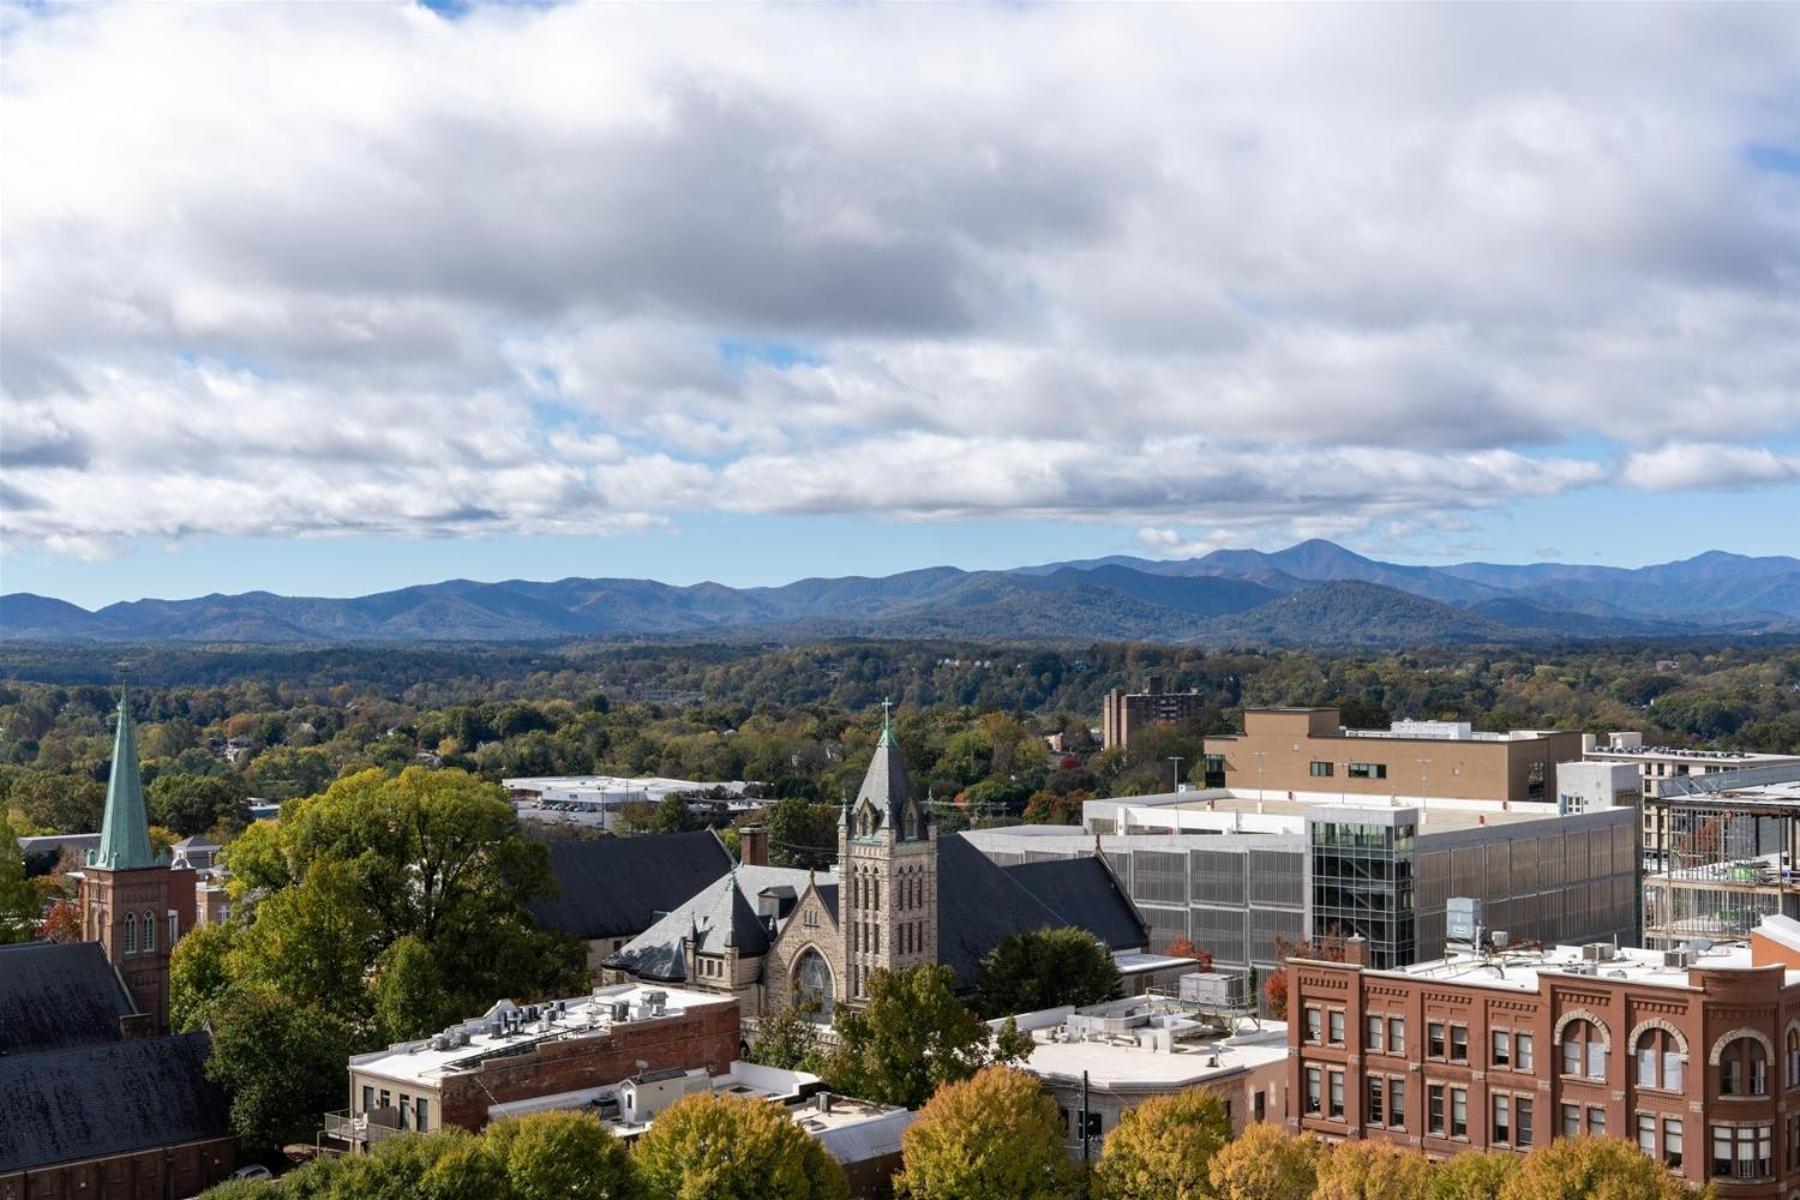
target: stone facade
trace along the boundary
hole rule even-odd
[[[820,894],[816,882],[809,885],[798,901],[794,912],[771,946],[764,977],[766,1003],[770,1011],[779,1012],[792,1005],[801,993],[800,971],[803,962],[823,964],[831,987],[827,995],[814,997],[819,1021],[829,1021],[832,1009],[843,993],[838,981],[842,976],[844,960],[843,938],[835,916]]]
[[[834,971],[838,1000],[854,1002],[864,997],[870,973],[938,961],[937,920],[938,832],[928,808],[914,794],[897,744],[885,728],[857,798],[840,821],[838,923],[842,936]]]

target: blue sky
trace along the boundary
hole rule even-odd
[[[1786,514],[1800,509],[1800,28],[1776,6],[1503,8],[583,6],[455,4],[449,16],[418,6],[98,6],[11,9],[0,30],[10,151],[0,162],[0,586],[84,603],[253,589],[340,596],[451,577],[622,575],[745,584],[936,565],[997,566],[1115,553],[1180,556],[1322,536],[1395,561],[1568,559],[1638,565],[1702,552],[1800,553]]]

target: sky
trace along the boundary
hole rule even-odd
[[[344,596],[439,579],[626,575],[743,585],[930,566],[998,567],[1115,553],[1171,558],[1320,536],[1396,562],[1580,560],[1634,566],[1702,552],[1800,553],[1800,27],[1785,6],[534,6],[25,4],[0,9],[0,586],[84,603],[249,590]]]

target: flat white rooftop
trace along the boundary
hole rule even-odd
[[[1227,1030],[1190,1015],[1177,1003],[1134,997],[1076,1009],[1068,1007],[1015,1016],[1019,1029],[1031,1033],[1035,1049],[1019,1067],[1051,1083],[1079,1084],[1085,1074],[1090,1086],[1116,1092],[1174,1090],[1236,1075],[1254,1068],[1284,1061],[1287,1056],[1287,1026],[1283,1022],[1238,1020]]]
[[[1090,800],[1083,803],[1084,823],[1095,816],[1116,821],[1116,832],[1145,827],[1203,832],[1304,833],[1307,812],[1324,808],[1343,810],[1350,821],[1355,811],[1373,809],[1415,809],[1419,814],[1418,828],[1421,833],[1558,818],[1558,806],[1554,801],[1542,803],[1474,800],[1423,795],[1398,789],[1386,794],[1335,790],[1306,792],[1235,787]]]
[[[1404,976],[1532,993],[1538,992],[1540,975],[1577,976],[1587,967],[1595,968],[1589,978],[1627,982],[1641,986],[1690,989],[1688,968],[1664,966],[1664,951],[1621,947],[1610,961],[1584,962],[1584,948],[1578,945],[1560,945],[1540,951],[1508,951],[1480,956],[1458,955],[1388,971],[1372,971],[1368,974]],[[1717,946],[1692,955],[1693,968],[1711,970],[1752,968],[1751,949],[1746,943]],[[1786,971],[1786,983],[1800,983],[1800,970]]]
[[[548,1042],[603,1036],[615,1027],[641,1021],[674,1018],[702,1008],[734,1003],[736,997],[665,987],[625,984],[595,989],[592,994],[563,1001],[564,1011],[551,1013],[551,1005],[520,1006],[503,999],[481,1016],[450,1028],[463,1034],[445,1046],[442,1036],[392,1045],[384,1050],[350,1057],[350,1069],[404,1083],[436,1085],[449,1073],[476,1068],[484,1059],[519,1053]],[[516,1023],[517,1032],[491,1033],[496,1019],[503,1025],[536,1007],[539,1018]]]

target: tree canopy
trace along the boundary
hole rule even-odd
[[[1312,1137],[1291,1137],[1272,1124],[1253,1124],[1214,1155],[1209,1165],[1209,1177],[1218,1200],[1309,1200],[1316,1185],[1322,1146]]]
[[[896,1194],[906,1200],[1064,1200],[1074,1192],[1075,1177],[1063,1142],[1062,1124],[1054,1102],[1035,1076],[1001,1065],[991,1065],[965,1080],[941,1087],[902,1136],[902,1171],[896,1178]]]
[[[1554,1140],[1531,1151],[1505,1181],[1498,1192],[1499,1200],[1692,1200],[1687,1186],[1657,1161],[1623,1138],[1579,1137]]]
[[[1068,1005],[1081,1006],[1099,1003],[1116,995],[1121,977],[1109,950],[1090,932],[1070,925],[1012,934],[1002,939],[982,960],[977,977],[975,1007],[984,1017],[992,1018]]]
[[[1231,1138],[1231,1121],[1220,1098],[1209,1090],[1195,1089],[1151,1098],[1126,1111],[1116,1129],[1105,1139],[1103,1154],[1095,1172],[1097,1200],[1209,1200],[1214,1194],[1210,1177],[1211,1160]]]
[[[922,964],[891,971],[875,971],[868,980],[868,1000],[861,1008],[840,1008],[835,1027],[839,1042],[826,1061],[824,1074],[836,1090],[880,1103],[915,1108],[925,1103],[941,1085],[967,1079],[991,1062],[1022,1058],[1029,1054],[1030,1040],[1011,1027],[995,1040],[987,1026],[957,999],[952,991],[953,971],[942,965]]]
[[[1381,1142],[1363,1140],[1342,1142],[1320,1158],[1312,1200],[1425,1200],[1432,1166],[1418,1152]]]
[[[686,1097],[662,1112],[633,1149],[632,1162],[649,1200],[844,1200],[850,1190],[842,1169],[822,1146],[780,1108],[765,1101],[703,1092]]]

